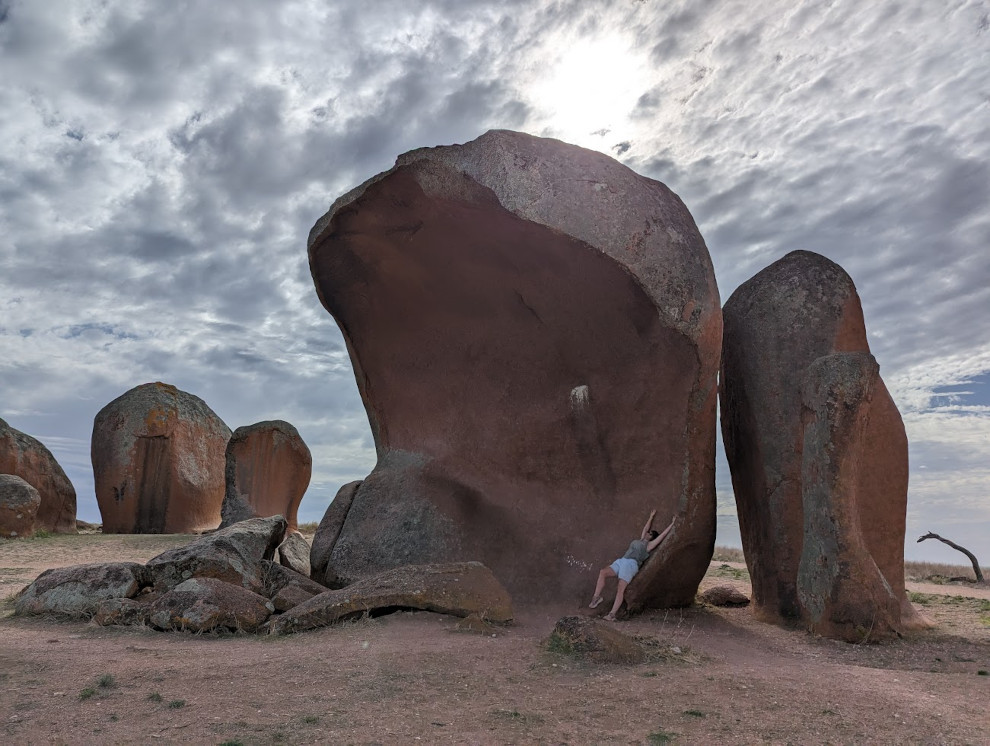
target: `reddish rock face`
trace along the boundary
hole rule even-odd
[[[65,473],[52,454],[40,441],[9,426],[4,420],[0,419],[0,473],[13,474],[19,476],[38,491],[41,501],[35,521],[35,529],[58,533],[76,533],[76,496],[74,488]]]
[[[239,428],[231,436],[226,449],[226,491],[222,509],[221,528],[252,517],[266,517],[281,515],[286,518],[290,532],[297,529],[297,510],[310,481],[312,469],[312,455],[294,426],[285,421],[266,421]]]
[[[752,579],[754,612],[761,618],[773,622],[805,616],[798,592],[798,569],[807,535],[802,468],[806,427],[812,413],[802,403],[802,388],[810,367],[819,358],[839,352],[869,352],[859,297],[851,279],[839,266],[818,254],[794,251],[751,278],[734,292],[723,309],[724,339],[720,389],[723,437],[731,472],[746,559]],[[904,619],[917,617],[904,592],[903,551],[908,467],[907,442],[901,418],[882,381],[877,377],[869,400],[862,433],[864,462],[856,472],[843,478],[857,483],[849,492],[870,496],[854,501],[847,514],[856,516],[864,547],[901,603]],[[848,448],[848,443],[833,443],[833,448]],[[823,539],[813,529],[812,541]]]
[[[36,517],[41,501],[38,491],[19,476],[11,474],[0,474],[0,537],[9,538],[32,536],[36,529]]]
[[[653,507],[662,522],[677,514],[678,525],[626,592],[631,607],[690,604],[714,546],[714,410],[721,327],[718,295],[707,249],[688,211],[670,190],[599,153],[518,133],[497,130],[463,146],[417,150],[399,157],[396,167],[340,198],[310,234],[310,263],[318,294],[343,331],[376,442],[379,464],[357,488],[343,519],[330,521],[337,534],[323,576],[345,582],[398,565],[473,559],[487,564],[516,597],[577,600],[588,593],[598,567],[622,553]],[[314,569],[325,553],[319,534],[314,541]]]
[[[150,383],[136,387],[104,407],[95,418],[92,445],[92,456],[97,500],[102,514],[104,533],[184,533],[216,528],[219,524],[224,492],[224,456],[230,430],[201,399],[165,383]]]

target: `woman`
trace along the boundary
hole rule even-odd
[[[655,509],[650,515],[641,533],[640,539],[633,540],[624,556],[614,561],[611,565],[600,570],[596,587],[589,608],[595,609],[603,600],[602,592],[607,579],[613,577],[618,577],[616,597],[611,610],[604,618],[609,621],[615,621],[616,615],[623,602],[626,587],[653,550],[663,541],[673,528],[676,518],[660,533],[651,529],[656,513]]]

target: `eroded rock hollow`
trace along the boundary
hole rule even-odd
[[[715,528],[714,469],[716,381],[721,338],[719,299],[708,251],[686,207],[664,184],[638,175],[607,156],[556,141],[496,130],[464,145],[416,150],[399,157],[395,167],[338,199],[310,233],[310,266],[319,296],[342,330],[375,440],[379,462],[363,483],[347,486],[347,508],[331,506],[323,533],[314,538],[314,575],[344,584],[383,569],[414,563],[478,559],[490,567],[516,598],[575,600],[590,592],[597,568],[623,553],[653,507],[662,527],[676,514],[678,526],[644,567],[626,593],[630,607],[690,604],[711,557]]]
[[[224,469],[226,444],[232,432],[200,398],[158,381],[133,388],[104,407],[95,417],[91,451],[97,500],[102,516],[104,533],[184,533],[216,528],[220,522],[225,488]]]
[[[736,499],[742,539],[752,580],[754,613],[770,622],[803,618],[824,634],[870,622],[876,613],[887,617],[887,599],[867,601],[865,591],[855,619],[829,621],[825,610],[842,606],[857,578],[887,586],[901,611],[888,627],[898,630],[923,624],[904,593],[903,557],[908,477],[908,446],[903,423],[869,353],[860,299],[851,278],[841,267],[816,253],[800,251],[790,253],[738,287],[723,308],[724,338],[720,391],[722,431]],[[836,562],[843,577],[813,567]]]

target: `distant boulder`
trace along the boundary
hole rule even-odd
[[[95,418],[92,443],[92,459],[97,500],[102,514],[104,533],[187,533],[216,528],[219,524],[224,492],[224,453],[231,431],[200,398],[160,382],[141,385],[127,392],[103,408]]]
[[[38,491],[41,501],[35,521],[35,529],[64,534],[76,533],[76,494],[72,484],[51,452],[38,440],[10,426],[0,418],[0,474],[14,474],[22,478]]]
[[[287,519],[289,532],[297,530],[297,510],[310,481],[312,469],[312,455],[296,429],[287,422],[279,420],[261,422],[236,429],[227,444],[225,459],[225,494],[221,514],[221,528],[248,518],[281,515]]]
[[[419,149],[399,156],[395,166],[339,198],[309,234],[310,269],[320,298],[343,332],[378,451],[378,465],[354,490],[344,516],[328,513],[326,535],[314,538],[313,565],[329,583],[343,584],[401,565],[478,559],[519,598],[575,602],[587,594],[593,571],[625,548],[653,507],[663,521],[678,516],[677,526],[625,593],[630,608],[691,604],[713,552],[715,529],[714,473],[716,384],[721,332],[719,297],[708,251],[691,215],[673,191],[600,153],[516,132],[492,131],[465,145]]]
[[[36,518],[41,502],[41,497],[36,489],[19,476],[10,474],[0,474],[0,537],[9,538],[32,536],[36,529]]]

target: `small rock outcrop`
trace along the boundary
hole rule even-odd
[[[834,394],[852,399],[807,400],[807,378],[819,359],[839,353],[869,353],[860,299],[852,280],[841,267],[820,255],[800,250],[787,255],[738,287],[724,306],[724,340],[720,385],[722,432],[731,473],[746,560],[752,580],[754,613],[769,622],[808,618],[809,610],[801,600],[825,592],[820,582],[800,590],[799,586],[817,574],[798,568],[804,562],[837,562],[831,529],[807,510],[824,510],[845,523],[836,529],[848,540],[858,533],[863,554],[856,560],[862,567],[845,571],[848,577],[866,577],[874,563],[900,606],[900,627],[921,626],[921,621],[905,595],[903,569],[903,549],[906,515],[908,462],[907,441],[902,420],[880,377],[871,375],[870,396],[860,400],[857,385],[834,390]],[[862,453],[862,459],[829,483],[828,489],[843,487],[845,494],[823,494],[825,476],[817,468],[835,469],[834,456],[841,453]],[[828,407],[847,407],[857,410],[862,431],[839,427]]]
[[[728,585],[720,585],[709,588],[698,596],[701,602],[714,606],[723,607],[736,607],[749,605],[751,599],[740,591],[732,586]]]
[[[9,538],[32,536],[36,529],[36,517],[41,504],[41,498],[37,490],[19,476],[11,474],[0,474],[0,537]]]
[[[274,610],[274,605],[264,597],[246,589],[211,577],[195,577],[184,581],[153,602],[148,612],[148,622],[157,629],[198,632],[205,632],[222,630],[254,632],[265,622]]]
[[[225,461],[225,495],[222,507],[221,528],[251,517],[285,516],[289,532],[297,530],[297,510],[310,481],[312,469],[312,455],[296,429],[287,422],[278,420],[261,422],[237,428],[227,443]]]
[[[338,199],[309,235],[310,268],[320,299],[343,331],[379,456],[373,472],[356,487],[346,508],[328,510],[327,537],[316,535],[312,566],[331,584],[345,584],[396,566],[479,559],[519,598],[575,602],[587,593],[592,569],[611,561],[637,533],[649,510],[678,518],[677,527],[637,576],[625,594],[630,608],[690,605],[713,552],[715,528],[714,470],[716,383],[721,334],[719,298],[708,250],[687,208],[665,185],[641,176],[601,153],[515,132],[492,131],[465,145],[414,150],[399,157],[396,166]]]
[[[0,474],[11,474],[19,476],[38,491],[41,501],[35,521],[35,530],[67,534],[76,533],[76,494],[72,484],[53,455],[40,441],[10,426],[0,418]]]
[[[124,562],[80,565],[47,570],[40,575],[16,598],[15,611],[16,615],[43,615],[48,614],[76,618],[90,618],[97,612],[101,602],[111,599],[132,599],[147,582],[146,568],[136,563]]]
[[[92,442],[92,459],[97,500],[103,517],[103,533],[189,533],[216,528],[219,524],[224,492],[224,456],[230,430],[202,399],[161,382],[142,385],[130,390],[103,408],[95,418]]]
[[[271,560],[284,537],[286,522],[282,516],[250,519],[202,537],[185,546],[166,551],[147,562],[146,566],[157,589],[170,589],[190,578],[212,577],[260,593],[265,585],[262,560]]]
[[[339,590],[330,590],[294,607],[274,620],[270,628],[274,634],[283,634],[325,626],[347,618],[386,609],[419,609],[465,617],[476,614],[491,622],[508,624],[513,618],[511,598],[489,569],[477,561],[437,565],[407,566],[387,571]]]
[[[643,648],[631,637],[599,621],[577,616],[569,616],[559,619],[544,646],[551,652],[578,657],[602,664],[618,663],[623,664],[636,664],[644,661],[645,655]]]
[[[311,571],[310,546],[300,532],[294,531],[287,534],[284,540],[277,548],[278,562],[300,574],[309,577]]]

